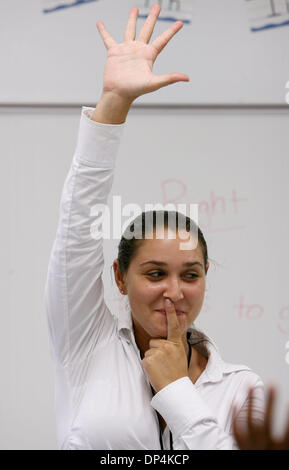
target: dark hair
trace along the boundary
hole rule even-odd
[[[132,259],[135,255],[145,239],[147,239],[147,233],[152,234],[156,229],[162,225],[165,228],[172,228],[175,230],[182,228],[194,235],[198,235],[198,240],[201,246],[203,255],[204,267],[205,272],[208,259],[208,253],[206,241],[201,230],[191,218],[177,211],[149,211],[143,212],[132,221],[126,229],[121,238],[118,248],[118,254],[119,268],[122,273],[127,272],[129,266]],[[139,238],[134,237],[136,233]]]
[[[189,217],[177,211],[172,211],[154,210],[143,212],[137,216],[128,226],[125,230],[118,245],[118,261],[119,269],[122,273],[126,273],[132,260],[135,256],[145,240],[152,237],[147,235],[153,235],[158,227],[169,228],[173,228],[175,231],[179,229],[184,229],[189,233],[198,237],[197,239],[200,244],[202,250],[205,274],[207,274],[206,266],[208,259],[208,253],[206,241],[201,230],[195,222]],[[193,334],[190,340],[192,345],[201,345],[195,348],[199,351],[208,358],[208,352],[206,346],[201,344],[209,340],[204,333],[194,327],[191,329]]]

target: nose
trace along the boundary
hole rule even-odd
[[[168,298],[174,303],[175,303],[184,297],[181,287],[177,279],[172,279],[167,281],[166,286],[166,287],[163,294],[164,298]]]

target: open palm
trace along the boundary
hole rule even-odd
[[[249,398],[247,420],[247,425],[245,429],[240,427],[237,422],[236,408],[234,408],[233,415],[233,430],[236,441],[240,450],[289,450],[289,413],[284,434],[280,437],[273,436],[272,410],[273,408],[276,392],[275,388],[271,386],[269,389],[268,397],[263,422],[255,422],[253,418],[253,389],[249,389]]]
[[[103,92],[112,92],[125,98],[132,101],[142,95],[156,90],[167,85],[180,81],[189,81],[189,76],[178,73],[171,73],[159,76],[155,76],[152,72],[153,65],[158,55],[174,35],[182,28],[183,24],[181,21],[177,21],[150,44],[149,43],[153,30],[161,9],[159,5],[155,4],[152,8],[136,40],[135,41],[138,12],[138,8],[132,8],[129,15],[127,26],[123,43],[117,44],[112,37],[107,31],[100,20],[96,24],[99,32],[103,40],[108,52],[104,73]]]

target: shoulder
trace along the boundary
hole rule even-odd
[[[256,372],[252,370],[252,368],[244,364],[235,364],[223,361],[223,375],[229,375],[233,374],[235,378],[239,381],[240,385],[243,385],[247,387],[259,387],[257,386],[263,387],[264,385],[262,380],[260,376]]]
[[[243,364],[235,364],[224,362],[223,373],[223,379],[227,391],[232,393],[234,403],[240,411],[242,409],[246,417],[249,395],[249,390],[253,389],[253,401],[254,413],[257,413],[259,418],[262,419],[263,415],[263,411],[265,404],[265,387],[262,378],[248,366]],[[239,415],[240,419],[241,415]]]
[[[233,387],[237,385],[246,389],[249,387],[260,388],[264,387],[261,377],[246,364],[233,363],[224,361],[218,347],[213,339],[194,326],[188,329],[188,338],[191,344],[201,353],[208,358],[208,361],[206,369],[206,376],[214,382],[225,379],[229,387],[229,382]],[[199,350],[201,345],[204,350]]]

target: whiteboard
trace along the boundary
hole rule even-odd
[[[278,397],[275,419],[276,431],[281,432],[285,423],[289,401],[289,294],[288,290],[289,230],[288,208],[289,192],[288,180],[289,112],[232,111],[158,110],[145,111],[134,108],[129,114],[117,157],[113,183],[108,201],[111,211],[113,207],[113,196],[122,196],[121,207],[133,202],[144,208],[145,203],[199,203],[199,223],[207,242],[210,261],[204,303],[195,324],[214,340],[226,362],[248,365],[266,384],[277,384]],[[0,382],[2,403],[0,429],[0,447],[8,449],[57,449],[54,403],[54,373],[49,348],[43,296],[49,258],[58,223],[60,196],[75,148],[81,109],[52,110],[15,110],[0,114],[0,137],[2,161],[0,204],[3,230],[0,231],[1,260],[0,267],[0,284],[2,288],[0,299]],[[120,314],[122,305],[111,267],[117,255],[118,239],[104,240],[104,273],[105,299],[114,316]],[[128,216],[122,216],[122,224],[128,220]]]
[[[190,78],[190,82],[179,82],[137,99],[136,103],[151,104],[268,104],[285,105],[286,85],[289,79],[288,64],[289,12],[286,0],[273,0],[275,15],[270,14],[270,2],[266,0],[163,0],[161,16],[156,24],[151,41],[168,28],[174,21],[181,19],[184,25],[157,58],[153,70],[156,75],[173,72],[186,73]],[[101,93],[106,50],[95,24],[100,19],[117,42],[122,42],[129,12],[132,7],[138,7],[140,15],[137,26],[137,34],[144,23],[147,13],[152,5],[160,2],[147,0],[53,0],[8,0],[0,3],[0,47],[1,63],[0,86],[0,104],[85,104],[96,103]]]

